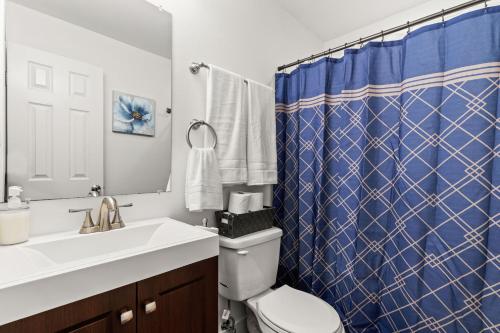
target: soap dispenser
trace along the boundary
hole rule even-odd
[[[0,208],[0,245],[11,245],[27,241],[29,237],[30,225],[30,212],[28,204],[22,202],[20,196],[23,191],[22,187],[16,186],[10,186],[8,189],[8,201],[6,206]]]

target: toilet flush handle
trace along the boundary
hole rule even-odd
[[[240,250],[236,252],[238,253],[236,254],[241,255],[246,255],[250,252],[247,250]]]

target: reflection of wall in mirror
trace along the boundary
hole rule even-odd
[[[105,154],[104,159],[104,189],[106,194],[120,194],[153,192],[166,189],[171,169],[171,115],[166,113],[166,108],[171,108],[171,60],[137,48],[94,32],[22,6],[8,2],[7,30],[7,39],[19,43],[97,65],[104,69],[104,126],[105,130],[104,141]],[[156,129],[155,138],[112,133],[112,120],[113,90],[126,92],[139,96],[146,96],[156,101]]]

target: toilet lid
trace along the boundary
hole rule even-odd
[[[271,328],[277,332],[282,333],[334,333],[338,331],[341,326],[340,318],[334,308],[322,300],[314,296],[285,285],[263,297],[257,302],[257,307],[260,318]]]

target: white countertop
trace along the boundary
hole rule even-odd
[[[169,218],[160,218],[126,224],[125,228],[106,232],[80,236],[77,231],[35,237],[22,244],[10,246],[0,246],[0,325],[33,315],[57,307],[151,277],[218,255],[219,251],[218,235]]]

